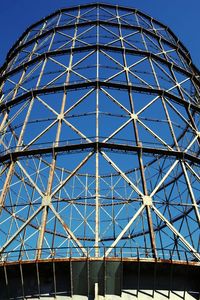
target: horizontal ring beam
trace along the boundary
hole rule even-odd
[[[2,66],[2,70],[4,70],[11,59],[15,57],[16,54],[24,48],[28,46],[39,39],[49,35],[50,34],[57,31],[64,29],[69,29],[74,28],[75,24],[69,24],[71,25],[66,25],[58,26],[54,28],[52,28],[35,37],[24,44],[20,45],[11,52],[12,53],[9,52],[8,56],[7,56],[5,65]],[[120,27],[128,29],[137,30],[141,32],[146,32],[144,33],[148,34],[153,37],[158,39],[158,41],[162,41],[166,43],[169,46],[173,48],[179,52],[186,60],[191,67],[195,69],[195,73],[197,70],[191,61],[185,53],[179,46],[174,44],[163,37],[157,35],[153,32],[146,29],[142,27],[133,25],[121,24]],[[81,23],[79,23],[78,26],[82,27],[96,25],[102,25],[114,27],[118,27],[118,23],[114,23],[105,21],[94,20],[96,21],[92,21]]]
[[[107,82],[96,80],[93,81],[76,83],[78,82],[73,83],[56,86],[50,87],[46,87],[35,90],[27,91],[29,92],[25,93],[6,103],[2,103],[0,106],[0,113],[4,110],[8,110],[12,106],[17,104],[24,100],[27,100],[33,97],[35,97],[39,95],[65,91],[70,90],[76,90],[91,87],[99,88],[100,87],[114,88],[115,89],[129,90],[142,93],[158,95],[159,96],[164,96],[168,98],[173,100],[178,103],[185,106],[187,108],[191,108],[199,112],[200,112],[200,106],[188,102],[163,89],[152,88],[148,88],[143,86],[138,86],[130,84],[128,85],[124,83]]]
[[[177,158],[175,159],[188,160],[192,162],[200,164],[200,157],[193,156],[187,153],[176,151],[170,151],[166,149],[152,148],[140,146],[135,146],[119,144],[106,143],[96,142],[91,143],[77,144],[69,145],[54,147],[42,148],[18,151],[5,154],[0,156],[0,163],[8,161],[14,161],[18,158],[22,157],[26,157],[32,155],[47,154],[65,152],[71,152],[80,150],[95,149],[93,150],[100,149],[98,150],[105,149],[126,152],[144,153],[147,154],[164,155]]]
[[[101,44],[96,44],[94,45],[85,46],[81,47],[77,47],[73,49],[69,49],[52,51],[46,52],[19,66],[15,68],[8,72],[4,73],[0,79],[0,83],[4,81],[7,77],[12,75],[20,71],[25,69],[30,66],[46,58],[51,57],[67,54],[73,52],[73,53],[86,51],[95,50],[103,50],[117,52],[124,52],[124,49],[119,47],[112,46],[108,46]],[[147,51],[137,50],[127,48],[126,50],[125,50],[127,54],[131,54],[141,56],[147,57],[151,58],[176,70],[189,77],[190,78],[200,87],[200,82],[194,74],[173,63],[169,61],[167,61],[163,58]]]

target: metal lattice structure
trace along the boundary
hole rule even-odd
[[[91,4],[77,7],[62,9],[45,18],[28,28],[12,48],[1,71],[1,89],[0,116],[1,120],[0,159],[0,214],[1,259],[9,261],[56,258],[63,257],[132,257],[196,261],[200,260],[200,241],[199,236],[200,214],[199,210],[200,196],[200,117],[200,91],[199,72],[192,62],[187,50],[169,28],[145,14],[133,9],[103,4]]]

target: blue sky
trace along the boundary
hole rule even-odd
[[[199,22],[200,0],[170,0],[166,1],[162,0],[122,0],[124,1],[116,0],[101,0],[98,2],[117,4],[137,8],[146,13],[159,20],[170,27],[185,45],[191,53],[194,62],[200,69],[200,39],[198,31],[199,31]],[[14,0],[7,0],[5,1],[1,1],[0,6],[0,66],[4,62],[6,54],[15,41],[28,26],[56,10],[63,7],[95,2],[95,0]]]

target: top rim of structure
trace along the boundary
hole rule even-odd
[[[76,9],[80,7],[84,8],[91,7],[100,6],[113,8],[118,7],[118,8],[130,11],[136,12],[152,21],[153,21],[159,25],[163,26],[172,36],[177,44],[185,53],[189,61],[189,63],[199,75],[200,77],[200,71],[197,66],[193,63],[190,53],[187,48],[174,33],[170,28],[169,26],[168,26],[144,12],[136,8],[124,6],[122,5],[105,3],[105,2],[101,3],[97,1],[98,2],[82,4],[65,7],[58,9],[53,12],[49,14],[45,17],[40,19],[29,26],[27,28],[19,37],[10,49],[7,54],[4,62],[0,68],[0,73],[5,70],[6,66],[7,66],[7,62],[15,49],[19,46],[21,41],[26,34],[32,29],[36,26],[51,18],[59,13]]]

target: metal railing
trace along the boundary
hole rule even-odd
[[[61,247],[59,248],[42,248],[41,260],[50,259],[78,259],[82,258],[89,259],[122,259],[148,260],[146,261],[154,259],[157,260],[177,261],[194,262],[198,262],[197,258],[192,255],[198,252],[193,253],[189,251],[181,250],[157,248],[157,257],[155,258],[154,254],[151,248],[137,247],[114,247],[110,253],[106,256],[106,252],[109,248],[109,247],[87,247],[83,248],[79,247]],[[40,249],[28,249],[24,250],[18,250],[3,252],[0,255],[0,261],[3,262],[25,261],[30,260],[30,261],[37,260],[37,254]],[[96,253],[97,248],[98,248],[98,257]],[[85,253],[83,249],[87,251]]]

